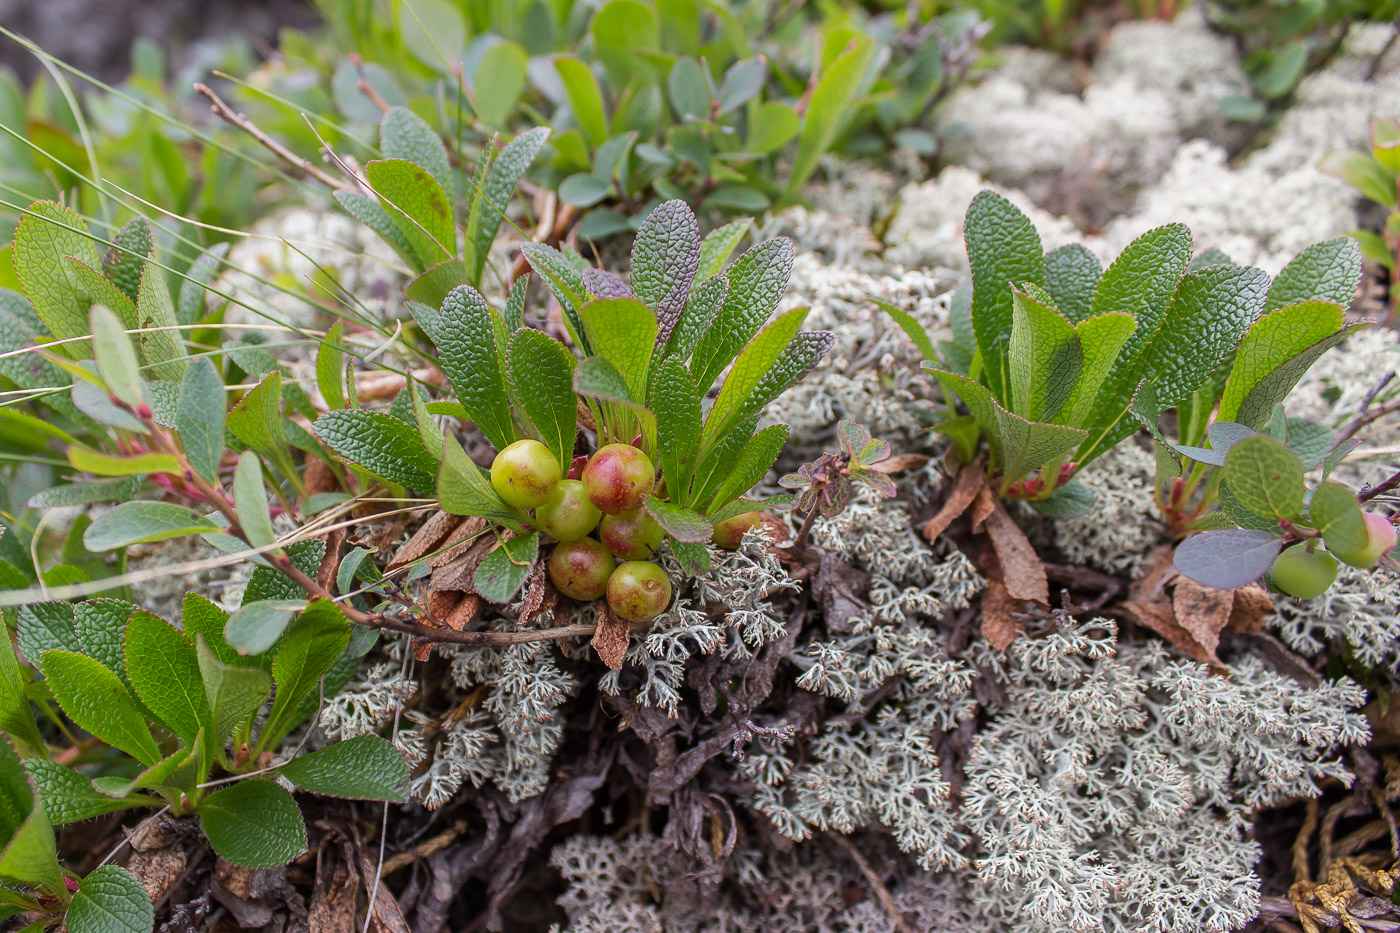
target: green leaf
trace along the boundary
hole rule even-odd
[[[1303,504],[1304,482],[1301,461],[1281,443],[1268,436],[1256,434],[1242,439],[1231,447],[1225,458],[1224,477],[1234,495],[1244,507],[1261,516],[1292,520],[1299,516]]]
[[[310,604],[288,627],[273,662],[272,672],[277,689],[272,709],[260,741],[265,747],[278,740],[297,724],[296,713],[305,698],[317,690],[318,684],[344,652],[349,642],[350,628],[342,610],[331,600],[321,599]]]
[[[1180,573],[1201,584],[1220,589],[1233,589],[1248,585],[1266,573],[1278,555],[1281,538],[1277,534],[1257,529],[1229,529],[1199,533],[1185,540],[1176,550],[1173,563]]]
[[[699,576],[709,571],[711,564],[710,550],[705,544],[681,542],[672,540],[670,544],[671,551],[681,568],[682,572],[691,576]]]
[[[224,451],[225,405],[225,387],[209,358],[200,357],[189,362],[181,382],[176,410],[175,423],[184,451],[196,473],[212,483],[216,478]]]
[[[272,684],[267,674],[259,669],[226,664],[216,657],[201,634],[195,638],[196,658],[208,707],[211,712],[211,739],[217,745],[222,745],[239,724],[250,721],[266,700],[271,696]]]
[[[644,503],[645,509],[667,534],[681,542],[701,543],[710,541],[714,532],[713,526],[710,521],[693,510],[670,503],[655,496],[649,496]]]
[[[345,359],[342,347],[344,326],[343,320],[337,320],[327,333],[317,350],[316,363],[317,386],[329,410],[342,409],[346,407],[344,387],[345,373]]]
[[[1217,497],[1222,511],[1231,523],[1241,528],[1267,531],[1276,536],[1279,532],[1278,522],[1275,518],[1261,516],[1243,505],[1230,490],[1228,483],[1222,480],[1217,489]]]
[[[45,743],[37,727],[26,691],[28,678],[21,669],[11,639],[7,636],[0,639],[0,726],[14,741],[23,742],[33,754],[43,754],[47,751]]]
[[[479,292],[469,286],[461,286],[451,292],[442,307],[436,341],[439,347],[442,367],[450,379],[458,399],[482,432],[499,451],[517,439],[506,390],[501,348],[497,345],[496,315]]]
[[[233,482],[233,491],[236,516],[249,544],[256,549],[273,545],[277,539],[272,526],[266,490],[263,483],[262,464],[256,453],[246,449],[240,456]]]
[[[381,152],[386,159],[405,160],[427,169],[445,193],[453,193],[455,186],[448,155],[442,141],[426,121],[405,106],[394,106],[385,111],[380,121],[379,131]]]
[[[1078,480],[1071,480],[1056,488],[1049,496],[1041,499],[1027,501],[1030,506],[1043,514],[1058,517],[1069,517],[1083,515],[1092,511],[1095,501],[1095,494],[1093,489]]]
[[[882,310],[899,326],[915,345],[927,362],[938,363],[938,356],[932,341],[922,326],[911,314],[890,303],[872,296],[870,300]]]
[[[30,664],[39,667],[43,653],[51,649],[60,649],[82,654],[83,648],[76,632],[74,620],[75,612],[73,604],[57,601],[41,601],[26,604],[20,607],[17,623],[17,638],[19,647]]]
[[[58,865],[54,833],[43,808],[38,803],[34,786],[17,754],[8,741],[0,738],[0,846],[0,878],[28,885],[43,885],[56,897],[65,894],[64,877]]]
[[[1013,290],[1013,321],[1008,345],[1010,389],[1013,410],[1031,420],[1053,420],[1070,397],[1079,380],[1083,362],[1083,353],[1074,325],[1054,308],[1019,290]]]
[[[580,361],[574,374],[574,389],[577,394],[588,398],[625,405],[644,418],[654,428],[654,419],[651,413],[633,394],[631,389],[622,375],[612,363],[601,357],[590,357]]]
[[[97,553],[135,544],[157,541],[210,531],[219,531],[220,527],[208,518],[185,507],[169,502],[142,501],[124,502],[98,517],[83,535],[83,543],[88,550]]]
[[[787,238],[779,237],[759,244],[742,255],[727,271],[728,287],[721,309],[711,325],[699,339],[691,358],[691,370],[702,393],[707,392],[717,378],[775,311],[789,280],[794,256],[794,245]]]
[[[603,63],[612,85],[620,89],[626,86],[634,77],[648,79],[655,75],[645,56],[637,53],[657,49],[660,45],[660,24],[656,13],[650,5],[636,0],[609,0],[594,15],[590,30],[598,58]]]
[[[665,343],[681,318],[699,267],[701,255],[697,220],[687,204],[680,200],[670,200],[656,206],[638,229],[631,255],[631,285],[636,298],[654,310],[658,325],[657,340]]]
[[[1082,374],[1063,411],[1068,409],[1069,417],[1059,419],[1072,426],[1088,428],[1088,420],[1093,413],[1105,380],[1123,347],[1136,328],[1136,322],[1130,315],[1116,312],[1108,312],[1081,320],[1075,327],[1083,358]]]
[[[208,284],[213,278],[229,252],[230,244],[226,242],[214,245],[200,254],[191,265],[180,285],[176,310],[177,322],[185,325],[197,323],[207,315],[205,296]]]
[[[850,114],[852,103],[865,84],[865,76],[876,50],[874,39],[860,38],[853,40],[848,48],[823,68],[820,78],[810,94],[796,154],[787,183],[787,191],[794,192],[800,190],[817,166],[820,159],[832,146]]]
[[[42,655],[43,670],[56,699],[63,710],[76,724],[104,742],[126,752],[147,766],[155,764],[162,757],[137,703],[118,676],[98,661],[70,651],[52,649]]]
[[[700,255],[694,281],[699,283],[718,275],[723,271],[732,253],[752,226],[752,221],[748,219],[740,219],[726,224],[713,230],[704,237],[700,244]]]
[[[178,459],[171,455],[162,453],[148,453],[129,455],[111,455],[89,448],[75,445],[70,447],[67,452],[69,461],[74,467],[85,472],[103,476],[128,476],[151,473],[165,473],[179,475],[181,471]]]
[[[1083,245],[1075,243],[1058,248],[1045,255],[1044,285],[1056,308],[1073,323],[1077,324],[1089,318],[1092,312],[1093,295],[1102,276],[1102,267],[1097,257]]]
[[[747,492],[769,472],[781,452],[789,433],[788,425],[777,424],[763,429],[749,439],[736,459],[732,468],[704,510],[713,523],[719,521],[715,516],[717,510],[722,509]]]
[[[102,274],[127,296],[134,303],[137,298],[142,271],[154,248],[154,243],[151,226],[143,217],[134,217],[120,228],[112,246],[102,258]]]
[[[250,868],[271,868],[287,863],[306,850],[306,830],[301,814],[291,795],[276,783],[261,779],[247,779],[235,783],[208,796],[198,808],[201,826],[215,852],[232,864]]]
[[[1350,438],[1336,446],[1326,457],[1322,465],[1322,480],[1326,480],[1341,462],[1362,443],[1358,438]]]
[[[518,530],[525,516],[504,503],[496,493],[484,471],[470,459],[457,441],[450,436],[445,439],[442,458],[438,470],[436,489],[439,507],[451,514],[482,517]]]
[[[88,313],[91,302],[90,290],[70,264],[62,261],[62,257],[73,256],[93,269],[100,268],[100,258],[83,220],[70,209],[50,201],[40,201],[30,205],[16,226],[12,255],[15,271],[26,297],[32,302],[34,311],[52,335],[59,340],[88,336]],[[80,340],[65,346],[69,355],[79,358],[90,358],[93,352],[88,341]]]
[[[416,269],[422,268],[422,264],[411,243],[377,198],[364,192],[339,189],[333,192],[335,198],[347,212],[370,228],[390,245],[407,264]]]
[[[222,633],[224,640],[240,655],[260,655],[270,649],[282,635],[295,613],[304,605],[304,601],[296,600],[248,600],[228,618]]]
[[[730,476],[738,457],[754,434],[758,416],[754,415],[720,439],[717,445],[708,453],[702,453],[696,465],[689,502],[697,507],[713,500],[716,492]]]
[[[83,878],[69,906],[64,919],[68,933],[150,933],[154,924],[154,911],[150,896],[141,882],[125,869],[115,865],[104,865],[94,870]]]
[[[1220,420],[1237,421],[1240,406],[1253,389],[1271,372],[1318,342],[1338,332],[1343,325],[1344,315],[1342,306],[1320,301],[1306,301],[1274,310],[1262,316],[1251,327],[1241,342],[1220,401]]]
[[[41,802],[50,824],[61,825],[86,820],[108,813],[135,806],[159,805],[157,798],[140,797],[135,800],[120,799],[102,793],[93,786],[92,780],[72,768],[41,758],[25,759],[24,765],[38,789]]]
[[[587,295],[581,272],[575,268],[561,252],[543,244],[525,243],[520,247],[532,269],[542,277],[562,309],[566,328],[574,342],[586,355],[591,351],[579,317],[579,310]]]
[[[204,643],[217,659],[226,664],[236,663],[239,654],[224,640],[223,631],[228,619],[228,613],[207,598],[194,593],[188,593],[183,600],[181,627],[187,637],[197,642],[202,638]]]
[[[657,462],[672,500],[682,505],[687,504],[691,480],[698,453],[702,427],[701,404],[699,390],[685,365],[678,358],[673,357],[664,360],[657,368],[652,387],[651,405],[657,421]]]
[[[972,323],[986,372],[987,381],[994,397],[1008,403],[1010,379],[1008,349],[1013,319],[1012,282],[1040,284],[1044,278],[1044,259],[1039,235],[1028,217],[1007,199],[991,191],[983,191],[972,200],[964,222],[965,236],[973,280]]]
[[[657,320],[649,307],[632,298],[606,298],[589,302],[580,309],[580,317],[594,354],[608,361],[621,376],[634,400],[644,401],[647,394],[647,378],[653,350],[657,340]]]
[[[1333,432],[1324,425],[1298,418],[1289,418],[1287,422],[1287,431],[1286,444],[1299,458],[1303,465],[1305,472],[1315,469],[1323,463],[1333,446]]]
[[[436,480],[437,462],[424,445],[415,426],[389,415],[364,409],[344,409],[328,412],[317,419],[313,427],[316,436],[339,455],[388,481],[426,492],[434,491]]]
[[[788,511],[796,507],[799,497],[795,494],[785,493],[758,499],[742,497],[717,508],[707,517],[709,521],[716,525],[736,516],[759,510]]]
[[[151,367],[150,372],[154,378],[178,382],[182,379],[185,367],[184,354],[176,330],[145,330],[153,328],[171,328],[178,324],[173,301],[163,269],[153,261],[147,261],[142,273],[137,305],[137,327],[146,331],[137,335],[142,359]]]
[[[286,448],[285,431],[281,414],[282,380],[280,371],[275,370],[265,375],[256,387],[249,391],[228,414],[227,427],[236,438],[274,464],[289,478],[299,482],[297,471]]]
[[[281,774],[298,787],[320,794],[349,798],[404,802],[407,798],[406,786],[411,776],[401,755],[391,743],[376,735],[362,735],[317,750],[307,755],[297,757],[281,768]]]
[[[445,191],[428,169],[404,159],[384,159],[367,162],[364,175],[387,213],[393,221],[419,262],[420,271],[454,256],[456,249],[456,236],[451,203]]]
[[[608,134],[601,92],[597,81],[588,66],[575,57],[566,55],[554,58],[554,66],[564,87],[570,109],[592,148],[596,148],[606,140]]]
[[[534,533],[503,540],[483,559],[474,576],[474,587],[479,595],[491,602],[508,603],[524,583],[538,557],[539,535]]]
[[[417,61],[433,70],[450,76],[464,54],[468,32],[461,10],[450,0],[398,0],[393,6],[397,15],[398,36],[404,47]]]
[[[1322,483],[1314,490],[1309,503],[1309,515],[1317,529],[1321,533],[1328,549],[1336,553],[1356,553],[1364,550],[1369,542],[1369,534],[1356,497],[1347,487],[1335,482],[1327,481]]]
[[[1085,437],[1087,432],[1076,428],[1030,421],[1005,409],[993,401],[1002,456],[1000,465],[1004,481],[1015,481],[1047,464],[1067,456]]]
[[[1328,302],[1347,309],[1354,300],[1362,273],[1361,253],[1357,241],[1349,237],[1342,237],[1310,245],[1301,252],[1282,269],[1269,288],[1265,309],[1272,310],[1303,302],[1315,301]]]
[[[577,427],[577,398],[573,389],[573,374],[576,364],[575,358],[561,343],[538,330],[521,328],[511,337],[507,350],[507,371],[510,382],[534,436],[548,447],[558,463],[566,469],[572,458]]]
[[[108,480],[84,481],[52,487],[30,497],[28,507],[36,509],[48,509],[106,502],[131,498],[139,487],[138,480],[126,478]]]
[[[522,133],[506,145],[491,163],[484,182],[470,194],[471,208],[467,221],[468,241],[471,246],[469,259],[469,281],[480,283],[490,249],[517,185],[548,139],[551,131],[545,127],[536,127]]]
[[[202,684],[195,649],[190,639],[163,620],[147,612],[138,611],[128,620],[124,643],[124,656],[127,675],[135,692],[147,709],[168,729],[189,746],[193,746],[198,732],[212,723],[210,708]]]
[[[145,406],[144,395],[145,382],[140,375],[140,365],[134,348],[121,321],[113,311],[102,305],[93,305],[90,315],[90,326],[93,337],[93,349],[99,373],[110,394],[130,408],[139,410]]]
[[[486,92],[477,94],[475,104],[478,114],[486,125],[499,128],[505,127],[516,108],[526,81],[528,58],[525,48],[516,42],[506,41],[492,44],[482,56],[476,72],[478,88]]]
[[[701,339],[709,330],[722,309],[727,298],[729,283],[727,276],[718,275],[707,279],[691,290],[680,320],[672,331],[662,355],[668,357],[673,356],[683,361],[689,359]]]

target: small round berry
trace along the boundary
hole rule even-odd
[[[1332,585],[1337,575],[1337,561],[1329,554],[1320,550],[1309,551],[1305,545],[1300,544],[1286,549],[1274,560],[1271,570],[1274,583],[1283,593],[1304,599],[1311,599],[1321,595]]]
[[[503,501],[516,508],[532,509],[544,504],[555,490],[561,479],[561,468],[547,447],[534,439],[524,439],[510,444],[496,455],[491,468],[491,484]]]
[[[608,606],[622,619],[632,622],[644,622],[653,619],[665,610],[670,602],[672,592],[671,583],[662,568],[652,562],[633,560],[618,565],[607,585]]]
[[[760,512],[754,511],[735,516],[715,524],[712,541],[719,547],[728,550],[735,550],[740,546],[744,533],[760,523]]]
[[[1369,538],[1364,546],[1354,551],[1345,551],[1329,546],[1329,550],[1339,559],[1352,566],[1362,569],[1371,569],[1387,553],[1396,546],[1397,534],[1394,525],[1384,516],[1374,513],[1364,513],[1363,518]]]
[[[597,599],[604,595],[616,565],[614,558],[600,542],[589,537],[556,545],[549,558],[547,567],[550,578],[556,588],[564,595],[579,601],[589,601]]]
[[[582,479],[588,490],[590,500],[603,514],[618,515],[636,510],[655,485],[655,473],[652,463],[643,451],[629,444],[611,444],[598,449],[582,472]]]
[[[653,517],[642,507],[628,513],[604,516],[599,527],[599,539],[618,558],[624,560],[636,560],[646,558],[664,541],[665,533]]]
[[[580,480],[564,479],[558,485],[548,500],[535,510],[536,526],[543,532],[561,542],[577,541],[590,533],[597,526],[602,514],[589,500],[586,488]]]

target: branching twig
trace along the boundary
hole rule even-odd
[[[1334,439],[1333,450],[1351,438],[1363,427],[1387,414],[1400,409],[1400,400],[1395,400],[1373,411],[1369,408],[1379,394],[1394,378],[1396,374],[1394,369],[1384,375],[1364,396],[1356,413]]]
[[[304,172],[332,189],[344,187],[342,183],[306,159],[296,154],[262,131],[245,116],[233,110],[213,90],[203,83],[194,83],[194,89],[211,102],[211,110],[222,119],[247,133],[274,154],[297,170]]]
[[[1385,480],[1374,486],[1369,486],[1357,495],[1358,502],[1364,503],[1380,495],[1388,492],[1400,485],[1400,471],[1397,471]]]

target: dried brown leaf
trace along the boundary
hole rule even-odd
[[[629,624],[610,610],[602,600],[597,604],[598,618],[598,626],[591,641],[601,660],[611,669],[616,670],[620,669],[628,646],[629,636]]]
[[[1048,578],[1042,562],[1022,530],[1013,521],[1000,500],[992,498],[993,508],[985,519],[985,527],[1001,565],[1003,582],[1009,594],[1014,598],[1034,601],[1043,606],[1049,606]]]
[[[441,543],[441,550],[428,559],[430,566],[436,568],[451,562],[466,552],[489,526],[489,522],[482,518],[473,516],[468,517],[451,532]]]
[[[324,869],[318,872],[308,911],[307,921],[309,933],[355,933],[355,910],[359,878],[353,866],[337,860],[327,879]]]
[[[931,543],[955,520],[964,513],[985,486],[985,476],[979,462],[975,462],[962,467],[948,496],[939,510],[924,526],[922,531],[926,539]]]
[[[1272,615],[1275,607],[1269,594],[1256,583],[1234,590],[1234,603],[1227,627],[1232,632],[1250,634],[1261,630],[1265,619]]]
[[[524,599],[517,620],[517,625],[525,626],[538,614],[551,607],[557,597],[557,591],[549,585],[546,569],[548,562],[541,560],[536,562],[526,583]]]
[[[333,530],[322,536],[325,546],[325,550],[317,572],[317,583],[323,588],[329,590],[334,582],[340,564],[342,548],[346,538],[347,528],[341,527]]]
[[[1178,576],[1174,586],[1172,602],[1172,611],[1178,626],[1190,636],[1190,642],[1176,645],[1197,659],[1214,666],[1223,666],[1216,654],[1221,632],[1229,622],[1234,603],[1234,592],[1204,586],[1184,576]]]
[[[1003,651],[1023,633],[1024,625],[1013,617],[1013,613],[1021,608],[1021,601],[1012,597],[1001,581],[989,579],[983,593],[981,602],[982,616],[982,633],[989,643],[998,650]]]
[[[439,627],[443,627],[447,618],[452,614],[464,597],[462,592],[454,590],[429,590],[426,597],[426,605],[428,616],[427,623]]]
[[[479,612],[483,601],[480,596],[474,593],[466,593],[444,620],[446,627],[455,631],[463,631],[475,618]]]
[[[919,469],[926,465],[930,458],[927,454],[916,453],[902,453],[890,457],[883,461],[867,465],[865,468],[885,474],[891,474],[912,469]]]
[[[381,933],[412,933],[404,917],[396,899],[384,884],[375,884],[378,874],[377,867],[360,851],[359,856],[360,870],[365,882],[366,888],[375,889],[373,911],[374,929]]]
[[[449,589],[467,592],[474,592],[474,576],[479,565],[497,544],[497,538],[491,534],[476,538],[467,549],[452,561],[435,568],[431,574],[430,586],[435,589]]]
[[[439,510],[427,519],[424,523],[396,553],[385,568],[386,573],[390,573],[414,562],[433,551],[468,519]]]
[[[971,529],[976,535],[984,532],[984,523],[995,509],[996,503],[996,498],[991,488],[984,484],[977,492],[971,505]]]
[[[303,484],[307,498],[319,494],[340,490],[339,482],[334,472],[327,463],[318,458],[309,461],[303,471]]]

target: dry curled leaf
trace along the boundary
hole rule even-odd
[[[1271,598],[1263,588],[1257,584],[1251,584],[1233,591],[1235,597],[1231,614],[1227,627],[1230,631],[1243,634],[1250,634],[1261,630],[1265,619],[1274,614],[1274,605]]]
[[[1215,667],[1224,667],[1216,654],[1221,632],[1229,622],[1234,603],[1234,592],[1204,586],[1188,578],[1178,576],[1173,587],[1172,611],[1178,625],[1189,637],[1188,643],[1176,645],[1198,659]]]
[[[413,563],[436,549],[461,525],[467,521],[465,517],[454,515],[440,510],[427,519],[424,523],[394,555],[386,567],[384,572],[389,573]]]
[[[1014,618],[1013,613],[1021,608],[1020,601],[1013,598],[1001,582],[995,579],[988,579],[981,599],[982,619],[982,633],[989,643],[999,651],[1003,651],[1021,635],[1025,626]]]
[[[1049,606],[1048,578],[1043,564],[1025,535],[1012,519],[1000,500],[993,498],[991,511],[985,517],[986,532],[991,540],[1002,569],[1002,580],[1009,594],[1014,598],[1033,601],[1043,606]]]
[[[955,520],[964,513],[985,487],[985,475],[980,464],[975,461],[962,467],[958,473],[953,486],[940,509],[923,527],[922,532],[925,538],[931,543]]]
[[[598,617],[598,625],[591,642],[603,662],[611,669],[616,670],[620,669],[628,646],[629,636],[629,624],[610,610],[603,601],[599,601],[597,605]]]
[[[930,458],[928,455],[916,453],[905,453],[895,455],[884,460],[867,465],[867,469],[886,474],[891,474],[913,469],[919,469],[926,465]]]

